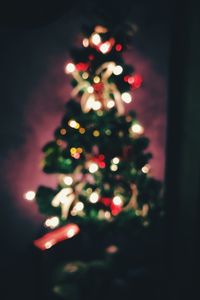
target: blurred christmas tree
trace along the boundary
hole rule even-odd
[[[102,25],[84,28],[84,34],[81,48],[71,50],[72,61],[67,63],[65,71],[72,76],[72,98],[66,103],[66,113],[63,118],[60,127],[55,130],[55,140],[50,142],[43,148],[44,154],[43,168],[46,173],[57,173],[58,183],[56,189],[43,186],[39,187],[36,194],[36,199],[40,212],[47,216],[45,223],[48,232],[34,242],[35,246],[42,250],[48,249],[47,253],[51,258],[57,254],[56,263],[52,268],[51,282],[53,292],[60,297],[71,300],[92,299],[144,299],[146,291],[151,289],[155,278],[155,266],[159,248],[157,235],[161,209],[161,183],[149,176],[149,161],[151,154],[146,151],[149,141],[144,135],[144,130],[137,120],[135,112],[131,111],[125,114],[125,104],[131,102],[134,90],[142,86],[142,77],[134,72],[133,67],[125,63],[122,55],[136,28],[127,23],[119,28]],[[158,296],[153,292],[154,300]]]

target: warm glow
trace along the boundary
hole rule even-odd
[[[80,134],[84,134],[85,133],[85,129],[84,128],[80,128],[79,130]]]
[[[116,157],[112,159],[112,161],[114,164],[118,164],[120,161],[118,157]]]
[[[90,85],[87,89],[88,93],[93,93],[94,92],[94,88],[91,86]]]
[[[82,43],[84,47],[88,47],[89,45],[89,40],[86,38],[84,38],[82,42]]]
[[[59,224],[59,218],[55,216],[55,217],[48,218],[45,222],[45,226],[51,228],[52,229],[56,228]]]
[[[73,178],[70,176],[64,176],[63,181],[65,184],[70,186],[70,184],[71,186],[73,182]]]
[[[93,136],[98,137],[100,134],[101,133],[97,130],[96,129],[93,133]]]
[[[91,173],[95,173],[98,169],[98,165],[95,163],[91,163],[89,167],[89,172]]]
[[[147,164],[146,165],[141,168],[143,169],[141,169],[143,173],[148,173],[150,170],[150,166],[151,165]]]
[[[93,33],[95,34],[92,34],[91,40],[92,38],[92,43],[95,45],[97,45],[101,43],[101,38],[99,34],[97,33]]]
[[[111,171],[115,171],[114,172],[118,170],[118,166],[116,164],[112,164],[110,167]]]
[[[71,73],[75,71],[75,69],[76,69],[74,64],[72,63],[68,63],[65,69],[66,73]]]
[[[115,75],[119,75],[123,72],[123,68],[119,65],[118,65],[114,67],[113,74]]]
[[[36,195],[34,191],[28,191],[24,194],[24,198],[29,201],[33,201],[35,199],[35,195]]]
[[[144,130],[144,129],[140,124],[136,123],[137,124],[133,124],[131,127],[131,131],[132,129],[133,133],[139,134],[143,134]]]
[[[107,28],[100,25],[97,25],[94,30],[96,31],[94,32],[101,33],[106,33],[108,31]]]
[[[125,93],[122,93],[121,97],[124,102],[126,103],[130,103],[132,100],[131,94],[127,92],[123,92]]]
[[[101,106],[101,102],[97,101],[94,101],[92,105],[92,109],[95,110],[95,111],[100,109],[102,105]]]
[[[84,206],[84,204],[83,203],[79,201],[80,202],[77,202],[73,209],[74,210],[78,212],[83,210]]]
[[[103,43],[99,48],[102,53],[105,54],[109,51],[111,46],[110,43],[111,42],[106,41],[108,42]]]
[[[65,128],[61,128],[60,133],[61,135],[65,135],[67,131],[66,130]]]
[[[117,206],[121,206],[122,204],[122,198],[121,200],[120,196],[115,196],[113,199],[113,203]]]
[[[83,80],[84,79],[88,79],[89,75],[87,72],[84,72],[82,75]]]
[[[108,211],[106,211],[105,214],[104,214],[106,219],[110,219],[111,217],[111,213]]]
[[[91,203],[95,203],[98,202],[99,196],[100,195],[96,192],[94,192],[90,195],[89,200]]]
[[[115,102],[113,100],[109,100],[107,103],[107,107],[110,108],[114,107],[115,106]]]
[[[100,77],[99,76],[95,76],[93,79],[94,83],[99,83],[100,81]]]
[[[80,128],[80,124],[74,120],[69,120],[68,125],[72,128],[79,129]]]

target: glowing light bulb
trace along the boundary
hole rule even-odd
[[[73,209],[74,210],[78,212],[82,211],[84,207],[84,204],[83,203],[79,201],[80,202],[77,202]]]
[[[86,38],[84,38],[82,42],[82,43],[84,47],[88,47],[89,45],[89,40]]]
[[[114,172],[118,170],[118,166],[116,164],[112,164],[110,167],[111,171],[115,171]]]
[[[125,93],[122,93],[121,97],[124,102],[126,103],[130,103],[132,101],[132,97],[131,96],[128,92],[123,92]]]
[[[110,219],[111,217],[111,213],[108,211],[106,211],[104,215],[106,219]]]
[[[117,157],[116,157],[112,159],[112,161],[114,164],[118,164],[120,161],[121,160]]]
[[[84,79],[88,79],[89,75],[87,72],[83,72],[82,77]]]
[[[73,182],[73,178],[70,176],[64,176],[63,181],[65,184],[70,186],[70,184],[71,186]]]
[[[93,107],[93,105],[95,101],[95,97],[92,95],[91,94],[88,98],[86,105],[88,110],[92,109]]]
[[[141,170],[142,170],[142,172],[146,174],[147,173],[150,171],[150,165],[149,164],[145,164],[147,165],[143,166]]]
[[[97,33],[93,33],[95,34],[92,34],[91,40],[92,38],[92,43],[97,46],[97,45],[101,43],[101,38],[99,34]]]
[[[59,224],[59,218],[55,216],[56,217],[52,217],[46,220],[45,222],[45,226],[48,227],[52,229],[56,228]]]
[[[36,193],[33,191],[28,191],[24,194],[24,198],[28,201],[33,201],[35,198]]]
[[[100,195],[96,192],[94,192],[90,195],[89,200],[91,203],[95,203],[98,202],[99,196]]]
[[[94,101],[92,105],[92,109],[95,110],[95,111],[100,109],[102,105],[101,102],[97,101]]]
[[[121,206],[122,204],[122,200],[120,196],[115,196],[113,199],[113,203],[117,206]]]
[[[98,169],[98,165],[95,163],[91,163],[89,167],[89,172],[91,173],[95,173]]]
[[[73,228],[69,228],[66,234],[68,238],[69,238],[73,237],[76,233],[75,229]]]
[[[111,42],[106,42],[102,44],[99,48],[100,51],[104,54],[105,54],[109,51],[111,46],[110,43]]]
[[[84,134],[85,133],[85,129],[84,128],[80,128],[79,130],[80,134]]]
[[[66,130],[65,128],[61,128],[60,133],[61,135],[65,135],[67,131]]]
[[[52,247],[53,245],[53,243],[49,241],[50,242],[46,242],[45,245],[45,249],[48,249]]]
[[[75,69],[76,69],[74,64],[72,63],[68,63],[65,69],[66,73],[71,73],[75,71]]]
[[[115,75],[119,75],[123,72],[123,68],[119,65],[118,65],[114,67],[113,74]]]
[[[98,137],[100,134],[101,133],[97,130],[96,129],[93,133],[93,136]]]
[[[95,76],[93,79],[94,83],[99,83],[100,81],[100,77],[99,76]]]
[[[132,129],[133,133],[139,134],[143,134],[144,130],[144,129],[140,124],[136,123],[131,126],[131,131]]]
[[[94,92],[94,88],[91,86],[90,85],[87,89],[88,93],[93,93]]]
[[[109,100],[107,103],[107,107],[110,108],[114,107],[115,106],[115,102],[113,100]]]

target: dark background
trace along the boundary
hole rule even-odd
[[[41,222],[41,217],[37,215],[35,208],[26,204],[17,207],[12,200],[14,181],[18,171],[15,162],[22,164],[27,156],[26,152],[31,152],[35,141],[34,132],[28,121],[28,114],[31,105],[35,105],[30,96],[40,83],[41,78],[45,77],[50,64],[57,59],[57,69],[62,65],[67,51],[70,47],[74,37],[80,31],[80,23],[91,14],[91,10],[95,7],[104,8],[112,14],[127,7],[132,19],[139,26],[140,31],[135,40],[137,50],[154,62],[154,68],[163,80],[168,88],[166,95],[168,99],[167,111],[168,125],[167,137],[166,192],[167,208],[166,251],[165,255],[169,274],[166,279],[166,293],[169,293],[166,299],[183,299],[184,296],[193,294],[197,285],[197,278],[194,273],[197,269],[199,225],[198,210],[200,165],[199,160],[200,147],[199,136],[199,96],[198,75],[200,65],[199,60],[199,22],[198,7],[194,0],[189,3],[165,1],[126,1],[117,4],[112,1],[103,2],[99,1],[61,1],[57,4],[40,4],[31,1],[25,5],[18,3],[8,5],[1,9],[1,46],[0,51],[1,79],[0,142],[1,140],[0,156],[2,185],[1,186],[1,240],[1,248],[0,265],[2,278],[1,299],[39,299],[36,283],[37,270],[31,244],[39,229]],[[60,115],[55,117],[52,112],[55,108],[49,100],[49,105],[45,104],[35,107],[53,118],[54,125],[60,119]],[[28,135],[34,142],[21,152],[17,151],[25,142]],[[62,97],[66,90],[59,92],[60,83],[52,82],[57,95]],[[63,103],[61,102],[56,108],[60,114]],[[53,58],[45,61],[46,53]],[[48,96],[35,94],[39,97]],[[25,168],[25,174],[30,171]],[[8,157],[11,163],[7,164]]]

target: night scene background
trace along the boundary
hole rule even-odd
[[[2,10],[0,35],[1,41],[0,55],[1,75],[1,97],[0,124],[1,146],[0,150],[1,194],[1,258],[1,274],[3,278],[1,293],[5,295],[1,299],[40,299],[36,281],[37,271],[33,256],[32,243],[41,228],[43,217],[38,213],[36,204],[24,200],[23,195],[27,190],[35,190],[39,184],[55,185],[54,175],[46,175],[41,171],[40,162],[42,158],[41,149],[45,143],[52,139],[53,133],[63,115],[64,104],[70,97],[71,87],[69,78],[64,72],[64,68],[69,57],[69,50],[74,44],[79,46],[81,37],[81,27],[94,5],[102,5],[95,1],[83,2],[79,0],[75,3],[63,1],[58,5],[56,4],[47,6],[35,3],[29,4],[23,8],[15,4],[12,9],[7,6]],[[174,14],[176,13],[175,5],[168,1],[126,1],[117,4],[110,1],[107,9],[113,14],[121,5],[128,6],[133,21],[138,27],[138,31],[132,41],[132,48],[126,52],[125,57],[127,63],[133,64],[137,72],[142,75],[144,82],[144,87],[135,92],[135,100],[127,106],[127,110],[131,108],[136,110],[139,120],[145,128],[145,134],[150,140],[149,150],[154,154],[151,162],[152,174],[156,179],[165,180],[165,174],[168,107],[171,56],[173,41]]]

